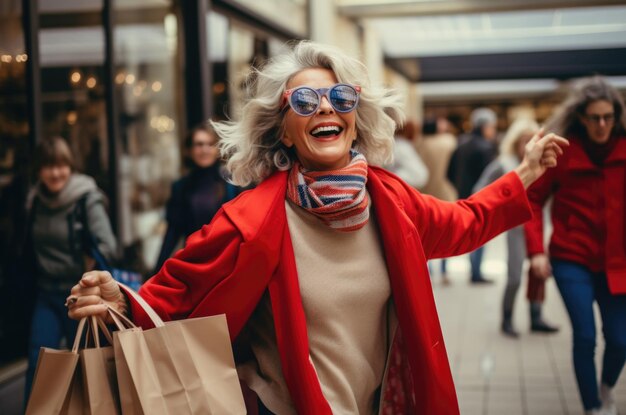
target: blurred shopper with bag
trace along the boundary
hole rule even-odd
[[[68,345],[73,342],[77,326],[76,322],[68,317],[64,306],[68,290],[75,285],[79,275],[93,268],[93,262],[87,258],[90,249],[83,235],[83,223],[76,216],[76,206],[84,197],[89,229],[101,253],[110,261],[115,258],[116,243],[105,207],[105,197],[92,178],[74,171],[74,161],[69,147],[63,138],[53,137],[39,142],[35,151],[35,163],[38,180],[28,196],[27,205],[29,221],[27,225],[25,243],[31,245],[22,252],[32,252],[35,265],[35,280],[38,291],[32,320],[29,343],[25,398],[28,399],[40,348],[41,347],[59,348],[64,337]]]
[[[540,128],[534,120],[522,118],[515,121],[508,129],[500,145],[500,155],[486,167],[474,188],[475,193],[517,167],[522,160],[525,152],[525,146]],[[520,286],[526,252],[526,245],[523,226],[521,225],[506,232],[507,244],[507,279],[502,304],[502,311],[501,330],[505,335],[516,338],[520,335],[513,326],[513,314],[515,297]],[[541,315],[541,309],[543,301],[543,295],[540,302],[536,301],[530,304],[531,331],[554,332],[559,330],[544,321]]]
[[[472,111],[470,119],[472,129],[470,133],[459,137],[459,144],[451,157],[447,172],[447,177],[456,189],[460,200],[470,197],[473,189],[480,176],[488,164],[495,158],[497,151],[495,143],[497,136],[497,116],[494,111],[483,106]],[[470,282],[474,284],[492,283],[493,281],[485,278],[482,274],[481,267],[484,248],[480,246],[469,254],[471,270]]]
[[[232,180],[239,185],[261,183],[223,206],[211,223],[189,237],[184,249],[167,261],[159,272],[141,287],[139,299],[115,283],[107,272],[87,272],[68,298],[70,317],[77,318],[93,315],[107,317],[108,306],[132,317],[134,323],[147,328],[153,324],[140,304],[143,299],[165,320],[194,321],[196,317],[226,314],[240,378],[246,390],[249,413],[304,414],[361,413],[457,414],[459,410],[428,274],[427,259],[461,254],[476,248],[499,233],[531,218],[525,188],[555,164],[566,140],[552,134],[534,136],[519,167],[469,199],[454,204],[423,195],[380,166],[391,158],[395,128],[402,120],[399,98],[386,89],[370,85],[365,66],[337,49],[304,41],[253,73],[248,88],[250,96],[242,110],[241,121],[214,123]]]
[[[533,220],[525,225],[532,271],[542,279],[553,275],[563,299],[572,324],[574,369],[584,407],[588,414],[617,414],[613,390],[626,361],[626,171],[626,124],[623,101],[619,93],[600,76],[581,80],[547,124],[547,128],[567,137],[571,144],[556,168],[549,171],[528,189],[528,193],[534,212]],[[605,346],[599,390],[595,363],[596,330],[593,304],[598,303],[601,315]],[[544,249],[542,207],[549,197],[553,198],[551,213],[553,230],[548,253]]]

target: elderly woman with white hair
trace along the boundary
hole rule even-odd
[[[442,202],[420,193],[380,167],[392,155],[393,133],[402,116],[397,97],[386,89],[370,85],[364,65],[334,48],[303,41],[255,72],[249,85],[250,97],[242,109],[240,121],[214,123],[233,183],[259,185],[223,206],[211,222],[189,237],[185,246],[138,292],[166,321],[226,313],[240,379],[257,397],[248,409],[253,413],[304,414],[359,413],[456,414],[458,406],[426,265],[428,258],[453,256],[470,251],[497,234],[530,218],[525,188],[555,164],[566,140],[552,134],[534,136],[527,147],[525,159],[518,168],[470,199],[456,203]],[[128,313],[141,326],[149,324],[141,309],[120,290],[107,272],[90,272],[74,287],[68,302],[70,316],[106,315],[106,304]]]
[[[512,123],[501,142],[499,156],[486,167],[473,189],[474,193],[480,190],[519,166],[523,159],[526,145],[539,129],[538,123],[529,118],[521,118]],[[502,316],[501,329],[502,333],[513,338],[520,337],[518,332],[513,326],[513,313],[515,298],[520,285],[526,253],[526,245],[523,226],[518,226],[506,232],[507,244],[507,280],[502,301]],[[529,298],[530,302],[531,331],[549,333],[558,331],[558,329],[544,321],[542,314],[543,299]]]

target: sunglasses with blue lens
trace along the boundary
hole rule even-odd
[[[356,86],[345,84],[337,84],[331,87],[315,89],[307,86],[302,86],[286,90],[283,94],[283,102],[281,107],[284,109],[288,104],[292,108],[295,113],[301,116],[311,116],[318,110],[321,104],[322,97],[326,97],[328,101],[335,111],[342,113],[347,113],[353,111],[357,106],[361,90],[361,86]]]

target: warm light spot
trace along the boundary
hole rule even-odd
[[[150,123],[151,127],[159,132],[163,133],[168,132],[174,131],[176,125],[175,121],[171,118],[165,115],[156,116],[151,118]]]
[[[66,120],[69,125],[75,125],[77,121],[77,112],[75,111],[69,111],[67,114]]]
[[[10,55],[1,55],[0,58],[1,61],[5,63],[10,63],[12,60],[12,56]]]
[[[225,84],[222,82],[218,82],[213,85],[213,92],[215,95],[219,95],[224,93],[225,91]]]
[[[87,87],[90,88],[90,89],[95,87],[97,83],[97,81],[95,77],[92,76],[88,78],[86,82]]]
[[[137,97],[141,95],[143,91],[143,87],[142,89],[139,85],[136,85],[133,89],[133,95],[137,96]]]
[[[70,78],[72,83],[77,83],[81,80],[82,76],[80,72],[76,71],[72,72],[72,73]]]
[[[136,78],[135,77],[133,74],[128,74],[127,76],[126,74],[125,80],[126,84],[130,84],[129,85],[134,83]]]
[[[154,81],[156,82],[153,82],[151,87],[154,92],[159,92],[162,88],[162,83],[158,81]]]
[[[126,76],[124,72],[120,72],[116,75],[115,80],[115,81],[118,85],[119,84],[125,83],[124,82]]]

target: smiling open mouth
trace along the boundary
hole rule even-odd
[[[343,130],[344,129],[338,126],[322,126],[314,129],[309,133],[316,138],[322,138],[334,136],[339,135]]]

